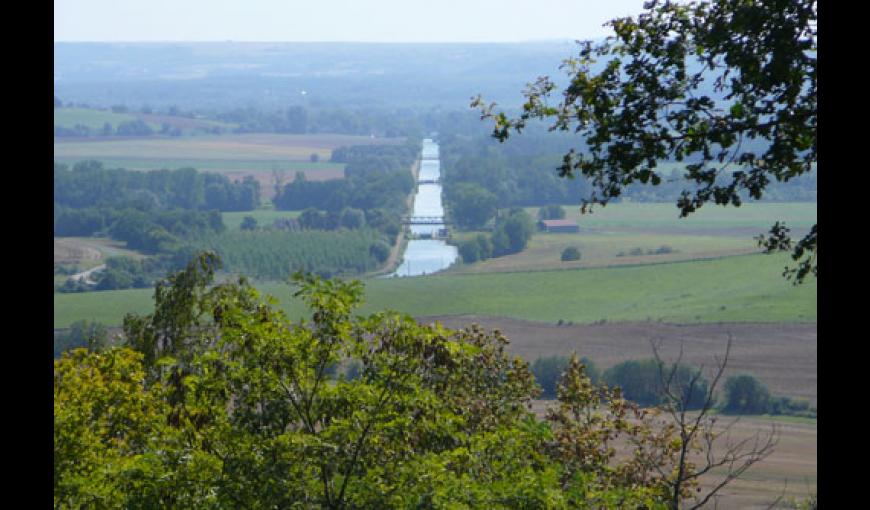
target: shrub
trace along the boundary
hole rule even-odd
[[[564,219],[566,215],[565,209],[558,205],[546,205],[538,210],[538,220],[559,219]]]
[[[564,249],[561,255],[561,261],[575,261],[581,259],[581,255],[579,250],[575,247],[571,246]]]
[[[240,227],[241,230],[257,230],[257,220],[252,216],[245,216],[242,221]]]
[[[771,398],[768,389],[753,376],[746,374],[742,374],[729,377],[724,386],[725,396],[725,400],[723,408],[723,412],[731,414],[763,414],[769,411]]]
[[[654,359],[628,360],[613,366],[604,372],[603,377],[606,384],[611,387],[620,387],[625,398],[643,406],[656,406],[662,404],[665,400],[662,384],[662,376],[666,379],[673,367],[662,366]],[[686,402],[686,409],[696,409],[703,406],[710,383],[702,376],[698,378],[690,393],[690,382],[696,375],[698,371],[685,365],[678,365],[671,383],[671,391],[680,397],[682,401]]]
[[[545,357],[539,357],[530,367],[537,383],[541,387],[542,391],[540,398],[545,399],[555,399],[557,396],[557,387],[563,373],[568,366],[569,362],[569,358],[564,356],[556,355]],[[590,359],[583,357],[580,361],[585,367],[586,374],[589,377],[593,384],[597,384],[600,377],[600,373],[596,366]]]

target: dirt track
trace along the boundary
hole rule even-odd
[[[418,317],[423,324],[438,321],[447,327],[458,328],[475,323],[490,329],[500,329],[510,340],[509,350],[532,362],[538,357],[556,354],[567,355],[574,351],[593,360],[600,369],[605,369],[623,360],[652,357],[651,339],[661,340],[661,353],[665,360],[676,360],[681,344],[684,352],[684,361],[697,366],[703,364],[707,368],[715,363],[714,356],[722,357],[730,333],[734,339],[725,377],[737,373],[749,373],[757,377],[776,395],[784,395],[809,400],[813,406],[817,401],[817,328],[815,323],[794,323],[772,324],[734,323],[682,325],[651,322],[561,326],[504,318],[471,316],[431,317]]]

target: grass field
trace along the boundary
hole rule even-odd
[[[736,256],[713,260],[636,266],[549,271],[456,275],[433,275],[422,278],[375,279],[366,281],[366,302],[362,310],[367,313],[390,308],[416,316],[472,314],[515,318],[541,322],[572,321],[579,324],[601,321],[660,321],[682,323],[734,322],[816,322],[816,281],[812,279],[802,286],[795,286],[781,277],[781,270],[790,260],[785,254]],[[152,309],[152,289],[54,295],[55,328],[62,328],[79,319],[94,319],[109,325],[118,325],[126,312],[146,313]],[[300,303],[292,298],[292,289],[285,283],[264,283],[258,287],[275,296],[293,318],[305,314]]]
[[[54,108],[54,125],[68,128],[72,128],[78,124],[84,125],[91,129],[101,129],[106,122],[110,123],[115,128],[122,123],[136,120],[138,116],[134,114],[128,114],[116,113],[109,111],[79,108]],[[160,129],[160,124],[149,123],[153,129]]]
[[[228,230],[238,230],[245,216],[251,216],[255,218],[259,227],[270,226],[276,219],[285,218],[297,218],[301,213],[301,211],[283,211],[271,209],[259,209],[254,211],[232,212],[226,212],[222,213],[223,221]]]
[[[779,203],[755,202],[745,204],[738,208],[717,206],[709,204],[685,218],[679,218],[679,211],[673,203],[616,203],[602,207],[596,206],[591,214],[580,215],[578,204],[561,206],[566,210],[566,218],[577,221],[582,229],[605,230],[616,229],[638,231],[709,231],[714,229],[723,233],[748,230],[766,232],[775,221],[785,222],[789,227],[797,229],[807,229],[817,221],[817,203],[798,202],[794,203]],[[536,220],[538,208],[526,208],[527,212]]]
[[[54,108],[54,125],[67,128],[71,128],[78,124],[84,125],[92,129],[101,129],[106,122],[112,124],[113,128],[117,128],[119,124],[140,119],[150,126],[153,130],[159,130],[164,123],[174,127],[187,130],[200,128],[205,129],[216,127],[227,129],[233,129],[238,125],[211,120],[153,114],[145,114],[137,112],[117,113],[111,111],[82,108]]]
[[[581,227],[580,233],[535,233],[526,249],[520,253],[466,265],[459,264],[447,270],[448,273],[477,273],[603,267],[681,261],[759,252],[755,237],[767,231],[775,221],[785,221],[796,236],[805,231],[816,221],[816,203],[752,203],[739,208],[715,208],[703,209],[685,219],[679,219],[673,204],[655,203],[632,204],[611,204],[590,215],[579,215],[579,206],[564,206],[568,218],[578,221]],[[561,262],[561,252],[570,245],[578,248],[581,253],[581,261]],[[672,249],[671,253],[656,255],[645,254],[664,246]],[[462,232],[454,234],[454,238],[461,240],[477,234]],[[537,217],[538,208],[526,208],[533,218]],[[639,248],[644,255],[632,256],[630,251]]]

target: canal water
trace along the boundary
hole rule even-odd
[[[423,139],[422,157],[418,180],[418,190],[414,200],[412,217],[443,218],[444,212],[441,195],[440,172],[439,145],[430,139]],[[458,255],[456,247],[447,244],[443,239],[413,239],[408,242],[403,258],[403,262],[391,276],[419,276],[436,272],[447,268],[455,261]],[[446,227],[442,222],[423,225],[409,225],[411,232],[417,235],[431,236]]]

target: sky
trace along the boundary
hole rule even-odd
[[[643,0],[416,0],[54,0],[54,42],[90,41],[256,41],[321,42],[332,41],[355,42],[512,42],[561,39],[593,39],[611,34],[602,24],[612,18],[637,14],[642,11]]]

